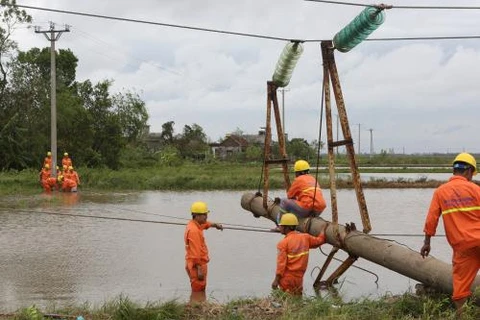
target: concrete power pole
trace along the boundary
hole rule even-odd
[[[51,45],[50,51],[51,55],[51,145],[52,159],[51,176],[55,177],[57,173],[56,171],[57,157],[57,132],[56,109],[56,77],[55,46],[55,41],[59,40],[60,37],[63,32],[69,32],[69,26],[65,25],[65,29],[61,30],[55,30],[55,24],[52,22],[50,22],[50,29],[45,31],[40,30],[41,27],[35,26],[35,33],[43,33],[47,40],[50,41]]]
[[[356,124],[358,125],[358,145],[357,154],[360,155],[361,151],[361,125],[360,123]]]
[[[371,128],[369,129],[370,133],[370,156],[372,156],[374,152],[373,145],[373,129]]]

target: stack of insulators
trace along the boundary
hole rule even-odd
[[[333,37],[334,47],[339,51],[344,53],[349,51],[365,39],[384,22],[385,18],[384,10],[370,6],[364,9],[357,17]]]
[[[293,73],[293,71],[300,57],[303,52],[303,45],[299,42],[289,42],[284,48],[277,63],[272,79],[274,83],[277,87],[286,87],[289,83]]]

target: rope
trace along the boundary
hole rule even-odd
[[[378,287],[378,282],[379,278],[377,274],[371,271],[366,269],[352,264],[351,267],[353,267],[361,270],[368,273],[372,274],[376,279],[374,282]],[[320,246],[319,248],[320,252],[325,256],[329,256],[327,254],[323,252],[323,251]],[[335,261],[343,263],[343,261],[337,258],[333,257],[332,257]],[[312,269],[311,276],[312,276],[313,271],[317,268],[319,267],[317,265],[316,267]]]
[[[96,216],[78,214],[60,213],[44,211],[27,210],[21,209],[20,212],[27,212],[40,213],[59,216],[72,217],[79,217],[100,219],[109,220],[125,221],[134,222],[151,223],[171,225],[186,226],[186,223],[172,222],[162,221],[146,220],[140,219],[120,218],[116,217]],[[244,231],[255,232],[259,232],[274,233],[269,229],[264,229],[244,228],[224,226],[223,229],[231,230]]]
[[[320,113],[319,126],[318,145],[316,155],[317,153],[316,162],[316,168],[317,168],[315,177],[316,183],[320,188],[318,181],[320,156],[322,131],[323,115],[324,104],[325,88],[322,80],[322,82],[321,106]],[[313,212],[316,195],[317,193],[315,188],[312,206],[312,212]]]
[[[160,214],[153,213],[145,211],[138,210],[125,208],[119,208],[115,206],[112,206],[115,208],[119,210],[121,210],[129,212],[133,212],[158,216],[164,217],[172,219],[176,219],[185,221],[189,221],[191,219],[189,218],[185,218],[172,216]],[[265,229],[262,227],[252,226],[248,225],[238,224],[231,224],[227,223],[223,224],[222,222],[222,226],[223,225],[238,227],[252,228],[259,229]]]

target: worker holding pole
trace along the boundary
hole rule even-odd
[[[207,218],[209,211],[206,203],[198,201],[193,203],[191,207],[192,220],[187,224],[184,235],[186,254],[185,258],[186,262],[186,271],[190,279],[191,288],[192,292],[191,293],[190,302],[200,302],[206,300],[205,292],[207,280],[207,265],[209,261],[208,249],[204,238],[203,231],[212,227],[222,231],[224,227],[220,224],[207,221]]]
[[[272,285],[272,289],[276,289],[280,286],[280,289],[293,295],[302,295],[303,291],[303,277],[308,265],[309,249],[318,247],[326,242],[325,231],[328,225],[327,222],[317,238],[307,233],[302,233],[295,230],[299,223],[297,217],[291,213],[284,213],[279,224],[280,232],[286,236],[277,244],[277,261],[276,274]]]
[[[452,264],[453,268],[453,291],[452,300],[460,317],[466,300],[472,295],[471,287],[480,268],[480,186],[471,182],[472,178],[477,172],[477,164],[475,159],[470,153],[459,153],[453,161],[453,175],[448,182],[442,185],[435,190],[426,219],[424,228],[425,236],[424,244],[420,251],[423,258],[427,257],[431,249],[430,240],[435,234],[440,216],[442,216],[447,240],[453,250]]]

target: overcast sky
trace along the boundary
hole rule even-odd
[[[95,82],[107,79],[114,80],[114,92],[126,89],[136,91],[146,103],[151,131],[159,132],[163,123],[174,120],[176,133],[180,133],[184,125],[196,123],[203,127],[211,141],[217,141],[237,128],[246,133],[256,133],[266,122],[266,83],[271,79],[277,60],[286,42],[220,34],[26,9],[34,20],[33,24],[47,30],[51,20],[60,30],[65,23],[71,26],[71,32],[62,34],[56,48],[71,49],[78,58],[77,79],[81,81],[89,79]],[[480,111],[480,39],[459,40],[364,42],[347,53],[334,52],[356,150],[360,144],[361,153],[369,153],[372,135],[374,152],[391,149],[396,153],[453,152],[480,152],[478,128]],[[113,1],[17,0],[18,4],[165,23],[297,39],[330,39],[362,11],[363,7],[335,5],[295,0],[117,0]],[[305,43],[304,51],[285,94],[285,126],[290,138],[297,137],[311,141],[319,138],[322,65],[319,43]],[[385,22],[369,38],[398,37],[480,35],[480,10],[411,10],[393,9],[386,12]],[[35,34],[33,29],[19,28],[14,35],[21,49],[50,46],[42,34]],[[480,6],[480,1],[391,0],[385,3],[396,5]],[[327,135],[323,131],[320,136],[324,142]]]

